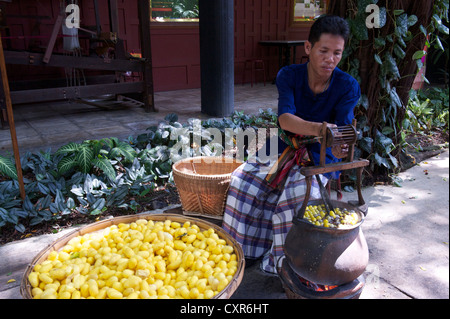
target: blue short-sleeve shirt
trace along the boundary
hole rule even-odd
[[[287,113],[293,114],[307,121],[317,122],[321,123],[325,121],[339,126],[343,126],[351,123],[354,117],[354,109],[360,99],[361,93],[359,84],[353,77],[338,68],[335,68],[329,85],[326,91],[322,93],[314,95],[310,88],[308,83],[307,64],[297,64],[286,66],[279,71],[276,82],[279,94],[278,109],[278,116]],[[320,153],[320,146],[317,142],[310,147],[315,163],[319,163]],[[339,161],[331,153],[331,149],[328,149],[326,163],[333,163]],[[282,153],[287,146],[283,141],[279,140],[279,152]]]

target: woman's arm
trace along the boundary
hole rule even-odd
[[[284,130],[296,134],[300,135],[313,136],[321,136],[322,123],[312,122],[304,120],[297,116],[289,113],[285,113],[280,115],[278,119],[280,127]],[[336,125],[329,122],[327,126],[331,128],[336,127]]]
[[[279,116],[279,121],[280,127],[284,130],[288,131],[295,134],[313,136],[321,136],[322,124],[323,123],[319,123],[306,121],[295,115],[289,113],[285,113]],[[347,157],[348,151],[348,144],[343,144],[341,145],[335,145],[332,150],[333,155],[338,158],[343,158]],[[337,126],[334,124],[328,123],[327,125],[330,129]]]
[[[288,113],[283,113],[278,118],[279,124],[282,129],[289,132],[300,135],[313,136],[320,136],[321,126],[322,128],[322,123],[319,123],[307,121],[295,115]]]

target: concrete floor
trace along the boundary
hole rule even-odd
[[[33,152],[50,148],[54,151],[59,147],[69,142],[80,142],[90,139],[99,139],[109,137],[115,137],[122,139],[143,133],[148,127],[158,124],[168,113],[177,113],[182,124],[190,118],[206,119],[211,117],[201,113],[201,89],[184,90],[155,93],[155,105],[159,112],[146,113],[141,106],[131,103],[123,103],[119,104],[115,101],[101,102],[110,109],[105,109],[74,101],[60,101],[44,103],[13,105],[14,117],[17,138],[21,155],[28,150]],[[275,85],[258,83],[252,87],[248,85],[235,85],[235,103],[234,107],[236,111],[244,111],[248,114],[258,112],[259,108],[268,108],[277,109],[277,90]],[[9,127],[0,130],[0,155],[11,154],[13,151]]]

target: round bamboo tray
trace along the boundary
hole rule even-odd
[[[155,221],[162,221],[169,220],[176,222],[183,223],[189,221],[193,224],[197,225],[202,231],[213,228],[220,238],[225,240],[228,244],[234,248],[234,252],[237,256],[238,267],[236,272],[229,284],[212,299],[229,299],[237,289],[241,282],[243,277],[245,266],[245,260],[242,248],[233,238],[220,227],[209,222],[196,218],[188,217],[175,214],[139,214],[119,217],[101,221],[88,225],[65,235],[41,251],[32,261],[28,266],[21,281],[20,292],[24,299],[32,299],[31,291],[32,287],[28,280],[28,276],[32,272],[35,265],[44,262],[52,251],[58,251],[62,248],[73,238],[102,230],[113,225],[117,225],[121,223],[131,223],[139,219],[145,219]]]
[[[173,164],[173,175],[174,181],[180,196],[180,200],[183,208],[183,214],[193,216],[203,216],[221,220],[223,217],[227,193],[230,183],[232,172],[244,162],[235,159],[223,157],[194,157],[181,160]]]

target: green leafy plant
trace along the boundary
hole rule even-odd
[[[278,118],[278,114],[270,108],[266,109],[259,109],[259,112],[257,116],[253,115],[248,115],[241,111],[235,111],[231,116],[231,121],[238,127],[244,130],[249,127],[257,129],[257,128],[270,127],[276,127]]]
[[[429,106],[432,110],[432,117],[431,115],[432,126],[435,128],[441,128],[444,130],[448,130],[449,120],[449,88],[432,87],[425,89],[417,91],[418,92],[413,91],[412,94],[416,93],[416,98],[421,101],[429,101]]]
[[[199,13],[198,0],[176,0],[174,1],[173,2],[173,15],[171,15],[175,18],[197,18],[199,17]]]
[[[53,153],[49,150],[35,153],[27,152],[21,159],[26,193],[25,201],[20,198],[18,181],[4,173],[5,179],[0,181],[0,227],[13,226],[18,232],[25,232],[28,227],[65,218],[74,214],[81,214],[95,218],[114,207],[136,211],[139,205],[135,199],[146,195],[159,186],[173,183],[171,148],[180,140],[191,147],[191,155],[194,155],[194,141],[201,139],[200,154],[209,155],[214,149],[223,151],[223,144],[214,146],[207,129],[213,127],[224,133],[226,128],[236,130],[256,125],[268,125],[277,117],[272,110],[260,110],[259,114],[250,116],[243,113],[237,113],[231,118],[208,120],[203,122],[190,120],[184,125],[178,122],[177,114],[168,114],[164,121],[155,126],[148,128],[146,133],[120,141],[115,137],[98,140],[90,140],[79,143],[68,143]],[[2,163],[12,170],[13,165],[11,160],[2,157]],[[184,134],[174,134],[183,129]],[[179,138],[173,139],[172,133]]]
[[[109,194],[112,192],[105,183],[96,177],[88,174],[84,180],[83,184],[77,185],[72,185],[71,191],[76,197],[77,201],[82,204],[75,208],[75,209],[82,214],[88,214],[92,216],[96,216],[101,214],[106,208],[106,202],[105,195]]]
[[[17,171],[15,165],[11,159],[3,156],[0,156],[0,174],[4,175],[4,176],[12,178],[17,180]]]
[[[429,108],[430,102],[429,98],[422,102],[417,98],[410,100],[408,107],[408,117],[410,124],[411,131],[415,132],[422,131],[427,131],[431,126],[431,117],[429,116],[433,114],[433,110],[430,106]]]
[[[79,144],[73,142],[63,146],[56,151],[55,155],[63,155],[63,157],[58,164],[58,169],[61,174],[65,174],[74,170],[77,169],[84,173],[90,173],[95,168],[96,168],[104,172],[110,179],[114,179],[117,176],[111,160],[122,160],[132,162],[136,154],[135,150],[126,142],[121,142],[116,138],[107,138],[100,140],[89,140]]]
[[[394,26],[392,33],[384,35],[380,31],[374,38],[374,61],[380,66],[379,81],[381,88],[378,102],[379,106],[376,115],[372,120],[372,130],[367,125],[369,121],[368,114],[368,99],[366,95],[362,96],[357,114],[359,129],[362,133],[358,145],[362,150],[369,154],[368,158],[372,160],[372,165],[376,164],[389,170],[398,168],[398,161],[392,154],[396,148],[393,144],[393,140],[388,136],[396,136],[401,129],[396,122],[399,111],[403,105],[394,84],[401,78],[398,65],[405,57],[405,49],[413,37],[409,30],[417,21],[417,16],[409,15],[400,10],[390,12],[385,8],[380,9],[380,29],[386,25],[387,19],[392,19]],[[365,11],[359,10],[373,1],[359,1],[360,6],[353,19],[348,19],[352,35],[345,52],[342,65],[347,67],[347,72],[361,82],[359,60],[354,58],[361,45],[361,41],[365,41],[369,39],[368,29],[365,25]]]
[[[411,89],[410,96],[410,102],[409,100],[407,115],[405,119],[404,129],[414,133],[428,134],[432,130],[440,129],[445,132],[448,131],[449,119],[449,98],[448,94],[449,90],[448,88],[441,88],[433,87],[427,89],[416,91]]]
[[[415,114],[411,110],[407,111],[408,105],[414,105],[409,102],[407,94],[418,69],[423,66],[422,58],[428,53],[421,48],[425,46],[434,46],[440,50],[444,50],[439,35],[436,31],[448,35],[448,28],[444,25],[443,20],[448,21],[448,0],[437,0],[433,2],[433,14],[429,21],[419,9],[428,6],[422,2],[411,2],[407,5],[396,8],[398,1],[380,3],[374,0],[351,0],[346,2],[345,6],[335,6],[341,12],[331,12],[345,15],[351,30],[351,35],[339,67],[359,81],[363,94],[356,110],[355,115],[358,121],[358,128],[359,134],[355,156],[361,156],[371,160],[371,174],[375,176],[390,176],[400,169],[399,160],[405,141],[406,131],[412,124],[408,116]],[[366,26],[367,15],[365,8],[371,4],[378,4],[380,11],[380,27],[371,29]],[[427,116],[426,126],[434,125]],[[420,104],[422,111],[427,112],[425,105]],[[445,120],[445,110],[439,118]],[[406,11],[414,11],[415,15]]]

